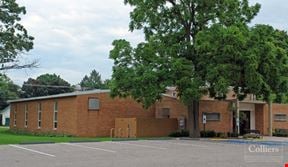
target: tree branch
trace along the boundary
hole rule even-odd
[[[34,61],[31,63],[23,65],[15,64],[5,66],[3,63],[1,67],[0,66],[0,71],[7,70],[16,69],[31,68],[37,68],[38,66],[38,61]]]

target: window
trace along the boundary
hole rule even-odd
[[[54,107],[53,122],[53,128],[56,129],[57,129],[58,125],[58,103],[56,100],[54,103]]]
[[[287,115],[285,114],[274,114],[274,121],[284,121],[282,122],[287,121]]]
[[[42,104],[40,103],[38,103],[38,128],[41,128],[42,124]]]
[[[172,94],[173,97],[176,97],[177,95],[176,91],[175,93],[174,91]]]
[[[24,109],[25,107],[24,111],[25,115],[24,117],[26,117],[24,119],[25,125],[24,125],[26,129],[28,126],[28,106],[26,103]]]
[[[14,118],[13,123],[15,127],[17,122],[16,121],[17,119],[16,118],[17,114],[15,109],[14,113],[14,117],[13,115]]]
[[[170,118],[170,108],[162,108],[161,113],[160,114],[161,118]]]
[[[88,107],[89,110],[99,110],[100,108],[100,104],[99,99],[95,98],[89,98]]]
[[[204,113],[205,116],[206,114],[206,120],[209,121],[220,121],[220,113]]]

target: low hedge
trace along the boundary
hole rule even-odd
[[[19,135],[34,136],[52,137],[73,137],[73,135],[61,133],[51,132],[37,132],[35,131],[33,132],[25,130],[15,129],[11,129],[6,132],[7,133]]]
[[[288,137],[288,129],[275,129],[274,134],[273,132],[273,136],[282,137]]]
[[[185,130],[180,130],[182,131],[171,132],[173,133],[169,134],[169,137],[189,137],[189,131]]]

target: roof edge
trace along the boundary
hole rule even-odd
[[[70,97],[75,96],[82,95],[93,94],[106,93],[110,93],[110,90],[105,89],[107,90],[94,89],[96,90],[82,91],[78,91],[69,93],[65,93],[53,95],[45,96],[36,97],[28,98],[24,98],[12,100],[9,100],[8,103],[24,102],[27,101],[42,100],[56,98]]]

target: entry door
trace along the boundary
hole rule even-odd
[[[249,131],[251,127],[250,126],[250,111],[240,111],[240,123],[239,121],[240,125],[240,134],[242,135],[248,132],[247,131],[248,129]]]

